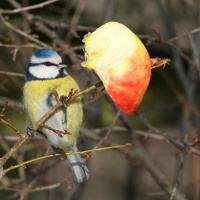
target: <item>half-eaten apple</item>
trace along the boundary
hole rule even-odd
[[[112,99],[119,108],[126,113],[129,114],[133,113],[139,106],[147,89],[150,80],[151,74],[151,69],[153,62],[149,55],[147,50],[139,38],[128,28],[122,24],[115,22],[108,22],[97,29],[93,32],[86,35],[83,40],[85,44],[85,60],[82,64],[83,67],[86,67],[96,72],[103,84],[107,92]]]

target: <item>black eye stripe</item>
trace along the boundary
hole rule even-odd
[[[41,63],[44,64],[46,66],[59,66],[57,64],[49,62],[43,62],[45,63]]]
[[[29,67],[36,66],[38,66],[42,64],[40,63],[29,63]]]
[[[29,67],[34,66],[44,65],[47,66],[54,66],[59,67],[57,66],[61,65],[65,63],[61,63],[57,64],[53,63],[46,61],[48,62],[38,63],[29,63]]]

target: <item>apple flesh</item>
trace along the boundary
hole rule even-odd
[[[140,104],[147,89],[150,80],[151,74],[151,69],[152,61],[145,47],[141,41],[132,31],[122,24],[115,22],[108,22],[97,29],[93,32],[86,35],[83,40],[85,44],[85,62],[82,63],[82,66],[94,70],[99,77],[102,81],[107,92],[112,99],[119,108],[124,112],[128,114],[132,114],[136,110]]]

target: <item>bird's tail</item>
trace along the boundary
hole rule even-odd
[[[80,183],[85,180],[88,180],[90,174],[89,171],[82,158],[81,155],[77,154],[72,154],[74,155],[67,155],[67,157],[73,169],[74,174],[78,183]]]
[[[85,180],[88,180],[90,174],[88,169],[82,158],[80,154],[71,154],[73,155],[69,155],[65,156],[65,155],[60,157],[61,160],[65,160],[66,158],[67,157],[71,165],[75,176],[78,183],[80,183]],[[71,146],[66,149],[64,149],[68,152],[76,152],[79,150],[75,147],[77,146]],[[55,147],[52,146],[55,152],[59,153],[63,152],[63,150],[59,148]]]

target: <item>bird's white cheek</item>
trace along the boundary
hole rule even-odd
[[[29,70],[30,74],[31,74],[35,77],[41,79],[48,79],[57,77],[59,74],[59,70],[58,68],[53,66],[53,67],[40,66],[40,65],[38,66],[30,67]]]

